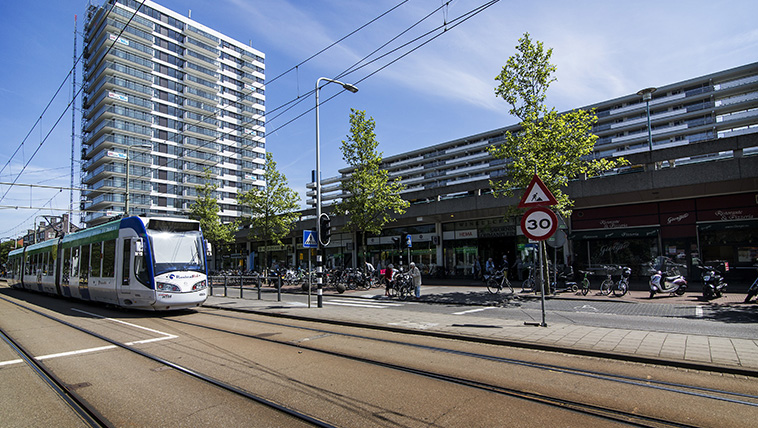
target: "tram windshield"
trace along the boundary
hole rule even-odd
[[[164,232],[152,230],[148,230],[148,234],[150,238],[155,265],[154,274],[158,275],[169,272],[176,271],[197,271],[205,273],[205,264],[202,234],[198,231],[174,232]]]

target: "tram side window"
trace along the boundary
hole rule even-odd
[[[103,249],[102,258],[103,262],[102,271],[102,277],[106,277],[113,278],[115,275],[115,268],[116,246],[116,240],[111,240],[103,242]]]
[[[147,251],[143,251],[143,255],[139,256],[135,255],[134,259],[135,269],[135,275],[139,282],[145,285],[149,285],[149,280],[147,268],[147,259],[146,257]]]
[[[63,252],[62,269],[62,281],[64,284],[68,284],[69,280],[71,265],[71,248],[65,248]]]
[[[27,254],[26,256],[25,254],[24,272],[24,275],[29,275],[31,271],[31,256]]]
[[[75,246],[72,250],[71,273],[71,277],[78,277],[79,275],[79,262],[80,248]]]
[[[131,239],[125,239],[123,242],[122,275],[122,285],[129,285],[130,279],[130,273],[131,243]]]
[[[94,277],[101,277],[102,249],[102,242],[99,242],[91,244],[91,275]]]
[[[80,264],[79,271],[79,283],[87,283],[90,271],[90,262],[89,258],[90,252],[90,245],[83,245],[81,248]]]
[[[49,270],[48,269],[50,260],[50,256],[48,252],[47,252],[40,254],[40,256],[42,260],[42,275],[48,275]]]

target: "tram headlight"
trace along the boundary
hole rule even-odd
[[[158,291],[167,292],[181,292],[181,290],[178,286],[173,284],[160,282],[156,282],[156,288]]]
[[[205,280],[203,280],[193,285],[192,290],[195,291],[201,290],[207,288],[207,281]]]

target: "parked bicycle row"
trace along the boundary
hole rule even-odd
[[[591,278],[597,276],[603,278],[597,290],[599,295],[621,297],[627,294],[632,270],[629,266],[606,265],[594,270],[578,270],[579,275],[575,276],[574,270],[569,266],[557,272],[551,269],[545,292],[553,295],[565,292],[581,293],[586,296],[593,289]],[[686,292],[688,283],[681,270],[684,266],[675,262],[671,258],[660,256],[649,262],[649,298],[653,298],[658,294],[668,293],[681,296]],[[703,299],[708,300],[723,297],[728,287],[722,275],[729,265],[715,263],[705,264],[698,260],[697,266],[700,271]],[[514,293],[514,287],[508,277],[507,268],[485,275],[483,279],[489,292],[494,294],[502,292]],[[527,278],[520,285],[520,292],[540,294],[542,290],[536,277],[539,271],[530,265]],[[758,277],[749,289],[744,302],[748,302],[758,294]]]

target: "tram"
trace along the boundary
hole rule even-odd
[[[186,309],[202,305],[208,297],[206,256],[211,250],[204,238],[198,221],[172,218],[152,218],[131,216],[11,251],[8,256],[8,282],[10,286],[83,300],[101,302],[127,308],[162,311]]]

